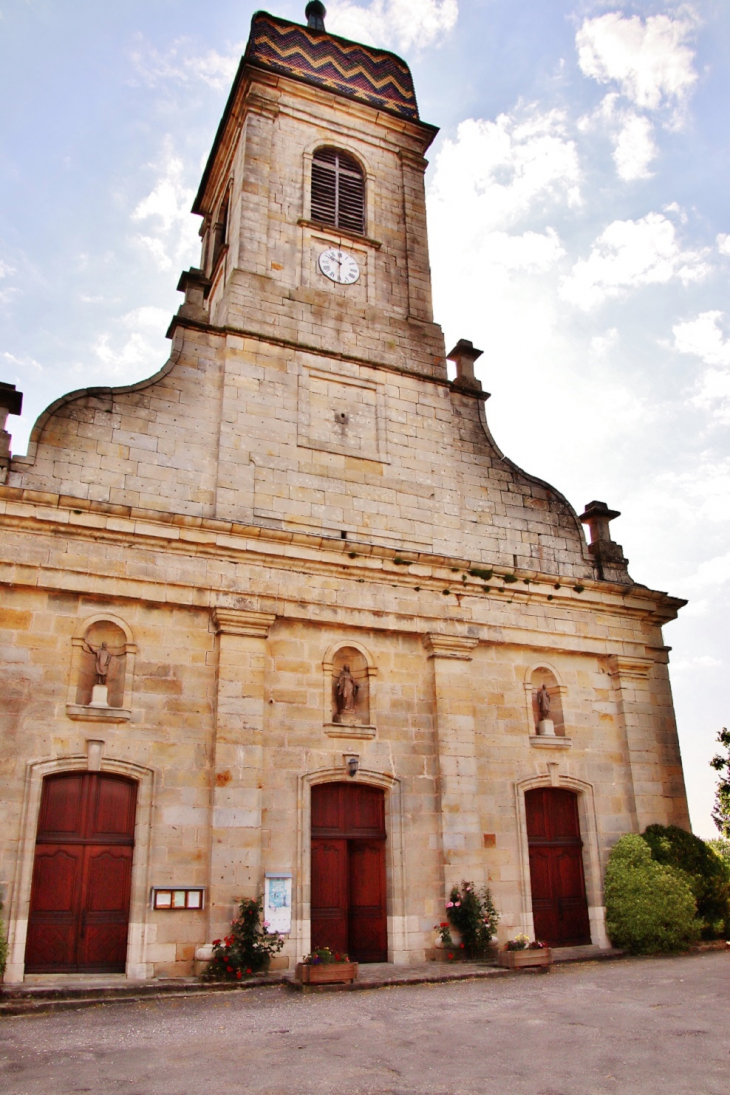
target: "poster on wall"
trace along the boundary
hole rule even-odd
[[[267,923],[268,930],[272,932],[276,931],[282,934],[288,934],[291,930],[291,913],[292,875],[284,873],[267,873],[265,878],[264,919]]]

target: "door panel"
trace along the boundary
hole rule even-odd
[[[347,881],[347,840],[313,839],[312,845],[311,948],[326,947],[338,952],[348,952]]]
[[[383,841],[360,841],[350,840],[349,845],[349,951],[351,959],[363,962],[387,962],[387,924],[385,914],[385,845]]]
[[[381,790],[353,783],[333,783],[312,788],[311,929],[312,946],[328,946],[335,951],[345,951],[354,959],[365,962],[386,961],[387,955],[384,794]]]
[[[533,911],[536,937],[557,946],[578,945],[591,942],[583,867],[582,845],[576,794],[561,789],[542,788],[526,793],[525,800],[528,834]]]
[[[79,964],[88,970],[93,969],[106,972],[125,965],[128,925],[128,913],[132,858],[131,849],[125,847],[97,848],[87,847],[87,901],[81,915]]]
[[[91,773],[75,773],[47,778],[44,782],[35,859],[25,965],[28,972],[121,972],[125,970],[131,882],[136,785],[120,777]]]
[[[119,838],[133,839],[136,798],[136,786],[127,781],[108,777],[95,783],[93,789],[93,800],[91,804],[89,834],[91,839],[107,842],[112,842]]]
[[[67,839],[72,836],[78,838],[82,837],[82,816],[84,804],[84,787],[85,781],[83,773],[47,778],[44,782],[38,829],[38,842],[44,839],[57,841]]]

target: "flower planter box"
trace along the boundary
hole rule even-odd
[[[549,967],[552,962],[552,952],[550,947],[516,950],[503,950],[499,952],[499,962],[501,966],[510,969],[520,969],[534,967]]]
[[[358,963],[354,962],[343,963],[311,964],[297,963],[295,977],[302,985],[315,985],[343,983],[350,983],[356,979],[358,974]]]

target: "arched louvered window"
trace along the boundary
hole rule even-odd
[[[355,159],[349,155],[334,148],[321,148],[315,152],[312,165],[311,216],[313,220],[361,234],[365,228],[364,206],[365,192],[363,171]]]

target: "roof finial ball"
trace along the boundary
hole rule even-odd
[[[326,31],[324,19],[326,15],[326,9],[324,4],[319,0],[310,0],[306,7],[305,12],[308,27],[315,30]]]

